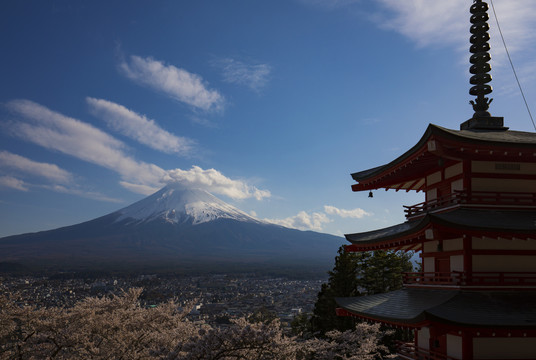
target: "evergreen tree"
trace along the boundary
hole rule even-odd
[[[379,250],[373,252],[369,258],[363,261],[363,264],[359,272],[360,280],[360,285],[362,289],[361,295],[371,295],[396,290],[401,288],[403,283],[403,273],[413,271],[413,265],[411,262],[411,253],[406,253],[400,252]]]
[[[348,253],[344,251],[345,247],[341,246],[335,259],[335,264],[333,270],[329,272],[328,284],[323,284],[317,298],[311,320],[312,331],[322,335],[331,330],[345,331],[353,327],[357,320],[350,317],[338,317],[335,312],[336,306],[335,297],[350,297],[376,294],[401,289],[403,281],[403,272],[409,272],[413,270],[413,266],[411,262],[411,253],[388,251],[383,251]]]
[[[343,331],[351,329],[355,324],[354,318],[345,317],[338,317],[335,312],[337,306],[335,300],[336,297],[358,296],[358,262],[357,260],[358,254],[345,252],[344,247],[341,246],[335,259],[335,264],[333,270],[328,273],[329,275],[328,283],[322,284],[313,312],[311,319],[311,326],[314,333],[319,333],[323,335],[328,331],[336,329]]]

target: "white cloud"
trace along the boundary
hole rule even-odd
[[[192,166],[191,170],[185,170],[179,169],[169,170],[165,179],[166,182],[177,181],[182,183],[188,186],[202,188],[210,192],[227,196],[233,199],[244,199],[253,197],[259,200],[272,196],[268,190],[261,190],[240,180],[234,180],[225,176],[220,172],[214,169],[203,169],[198,166]]]
[[[468,60],[470,16],[469,9],[473,2],[466,0],[433,1],[427,0],[374,0],[379,8],[360,6],[360,16],[365,11],[378,27],[398,32],[416,43],[419,47],[432,46],[440,47],[447,46],[452,46],[464,54],[464,59]],[[505,37],[507,45],[511,54],[515,54],[514,64],[523,68],[535,66],[536,60],[536,51],[533,44],[536,39],[536,2],[532,0],[496,0],[487,2],[489,6],[488,10],[491,40],[491,53],[493,61],[498,67],[508,66],[507,58],[497,26],[492,5],[494,5],[501,29]],[[363,1],[361,0],[299,0],[303,3],[330,9],[343,7],[348,8]]]
[[[54,164],[38,162],[34,161],[22,156],[5,151],[0,151],[0,168],[9,168],[19,172],[39,176],[60,183],[68,183],[72,181],[72,174],[67,171],[60,168]]]
[[[464,59],[468,59],[470,16],[469,8],[473,3],[465,0],[433,1],[423,0],[376,0],[389,14],[380,14],[376,17],[378,26],[399,32],[413,41],[420,46],[453,46],[464,53]],[[536,39],[536,23],[533,19],[536,15],[536,3],[532,0],[518,0],[514,1],[502,0],[495,0],[494,4],[502,31],[505,37],[510,54],[515,54],[514,63],[523,68],[528,66],[533,67],[535,63],[535,51],[532,45]],[[491,38],[491,51],[494,67],[501,68],[508,65],[506,53],[499,34],[490,2],[490,8],[488,12]]]
[[[183,155],[188,154],[192,149],[193,141],[183,137],[179,137],[168,132],[157,125],[155,121],[126,108],[126,107],[106,100],[87,97],[86,100],[90,107],[90,111],[96,116],[104,120],[113,129],[137,141],[154,149],[167,153],[173,153]]]
[[[224,81],[232,83],[246,86],[255,91],[258,91],[268,83],[268,78],[272,68],[267,64],[249,64],[230,58],[227,58],[219,60],[213,62],[214,66],[222,68]]]
[[[214,122],[207,119],[206,118],[193,115],[189,117],[191,121],[191,122],[208,128],[217,128],[217,124]]]
[[[343,7],[361,2],[363,0],[298,0],[301,2],[307,4],[329,9],[333,9]]]
[[[331,222],[325,213],[314,212],[310,214],[304,211],[300,211],[297,215],[285,218],[286,219],[263,219],[266,221],[279,225],[286,227],[291,228],[302,230],[322,231],[323,227],[323,224]]]
[[[22,191],[28,191],[28,189],[24,181],[15,178],[10,176],[0,176],[0,187],[5,187]]]
[[[108,197],[97,192],[89,192],[81,189],[75,184],[73,184],[73,175],[69,172],[60,168],[56,165],[47,163],[37,162],[19,155],[4,151],[0,151],[0,171],[5,173],[13,171],[24,177],[29,175],[44,178],[54,183],[51,184],[31,184],[22,180],[10,176],[0,176],[0,186],[7,187],[23,191],[28,191],[30,187],[35,187],[44,188],[55,192],[66,193],[101,201],[114,202],[121,202],[120,200]]]
[[[396,31],[415,41],[418,45],[423,46],[430,45],[459,44],[462,39],[468,44],[469,12],[469,7],[471,4],[465,0],[434,1],[418,0],[408,0],[404,1],[394,0],[376,0],[389,11],[389,15],[383,14],[378,20],[378,25],[382,27]]]
[[[332,215],[336,215],[341,217],[344,218],[355,218],[359,219],[364,217],[366,216],[370,216],[371,214],[360,208],[358,208],[350,210],[343,209],[339,209],[333,206],[325,205],[324,208],[325,213]]]
[[[135,184],[124,181],[119,181],[120,185],[129,190],[135,193],[137,193],[145,195],[150,195],[154,193],[160,189],[159,187],[150,186],[150,185],[139,184]]]
[[[474,1],[464,0],[432,1],[428,0],[377,0],[366,2],[359,0],[298,0],[304,4],[313,5],[330,10],[339,8],[352,9],[361,17],[367,17],[380,28],[397,32],[411,40],[419,47],[451,47],[460,53],[460,62],[468,66],[469,50],[470,7]],[[509,63],[507,54],[501,39],[493,9],[493,4],[510,54],[517,72],[522,79],[522,85],[531,84],[536,78],[534,70],[536,66],[536,49],[533,45],[536,40],[536,0],[495,0],[487,1],[489,8],[488,12],[489,16],[492,75],[495,79],[491,84],[501,93],[510,93],[519,91]]]
[[[10,129],[12,134],[51,150],[55,150],[114,171],[121,176],[120,184],[131,191],[147,195],[162,187],[168,182],[179,181],[188,186],[203,188],[212,193],[225,195],[234,199],[256,198],[258,200],[272,196],[268,190],[262,190],[243,181],[230,179],[215,169],[203,169],[197,165],[188,170],[177,169],[165,170],[154,164],[138,161],[125,153],[126,149],[123,143],[91,125],[50,110],[43,106],[28,100],[13,100],[6,104],[7,108],[21,117],[26,121],[13,122]]]
[[[324,212],[315,212],[309,213],[305,211],[300,211],[297,215],[281,219],[263,219],[266,221],[283,226],[303,230],[323,231],[323,225],[332,222],[328,215],[335,215],[344,218],[361,218],[372,215],[364,210],[359,208],[353,209],[351,210],[341,209],[328,205],[324,205]]]
[[[102,201],[117,203],[122,203],[123,201],[119,199],[106,196],[98,192],[94,192],[86,191],[75,188],[68,187],[61,185],[56,184],[51,186],[45,185],[41,185],[40,187],[57,192],[62,193],[75,195],[95,200]]]
[[[12,100],[6,105],[9,109],[26,119],[28,122],[18,122],[11,125],[11,132],[17,136],[46,148],[64,153],[77,158],[112,170],[120,174],[125,180],[143,184],[158,184],[167,172],[156,165],[137,161],[124,153],[125,147],[123,143],[102,131],[88,124],[53,111],[43,106],[28,100]]]
[[[193,74],[183,69],[170,65],[166,65],[162,62],[149,57],[145,58],[134,55],[130,57],[130,62],[123,61],[119,66],[121,70],[127,77],[136,82],[147,86],[168,95],[177,100],[195,107],[206,111],[221,110],[225,102],[224,98],[218,91],[207,89],[202,79],[199,75]]]

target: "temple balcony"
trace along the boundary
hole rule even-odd
[[[425,215],[430,212],[437,212],[449,210],[463,206],[467,207],[490,208],[517,209],[536,208],[536,193],[492,192],[478,192],[456,191],[449,195],[410,206],[404,206],[404,211],[408,220],[416,219]]]
[[[403,281],[404,285],[415,287],[454,287],[477,288],[505,288],[532,289],[536,289],[536,272],[474,272],[470,273],[464,272],[458,272],[429,272],[403,273]]]
[[[415,346],[415,344],[411,343],[406,343],[397,341],[396,346],[396,359],[413,360],[461,360],[460,358],[449,356],[445,354],[435,351],[430,350]],[[507,360],[512,358],[508,358],[498,357],[488,358],[478,357],[479,360]]]
[[[420,360],[460,360],[457,358],[451,357],[441,353],[426,349],[415,346],[415,344],[411,343],[397,342],[397,349],[396,351],[397,359]]]

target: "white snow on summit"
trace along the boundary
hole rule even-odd
[[[133,204],[118,211],[121,214],[116,221],[131,219],[135,222],[145,222],[161,218],[170,223],[180,223],[192,220],[193,225],[199,224],[221,218],[234,219],[240,221],[262,223],[262,221],[254,218],[242,211],[228,204],[206,191],[199,189],[190,189],[176,183],[167,186],[155,193]]]

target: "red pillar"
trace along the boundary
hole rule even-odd
[[[472,260],[472,238],[464,233],[463,242],[463,248],[464,258],[463,262],[464,266],[464,273],[467,280],[472,281],[473,264]],[[472,165],[471,160],[467,159],[463,161],[464,188],[466,192],[468,202],[472,202]]]
[[[463,167],[464,183],[463,188],[465,189],[469,202],[472,197],[472,167],[471,160],[464,160],[463,163]]]
[[[472,237],[468,235],[464,234],[463,241],[463,252],[464,256],[463,260],[464,268],[465,279],[469,281],[467,282],[472,282],[473,263],[472,258],[473,254],[472,247]]]
[[[465,360],[473,360],[473,334],[468,331],[464,331],[462,334],[462,359]]]

